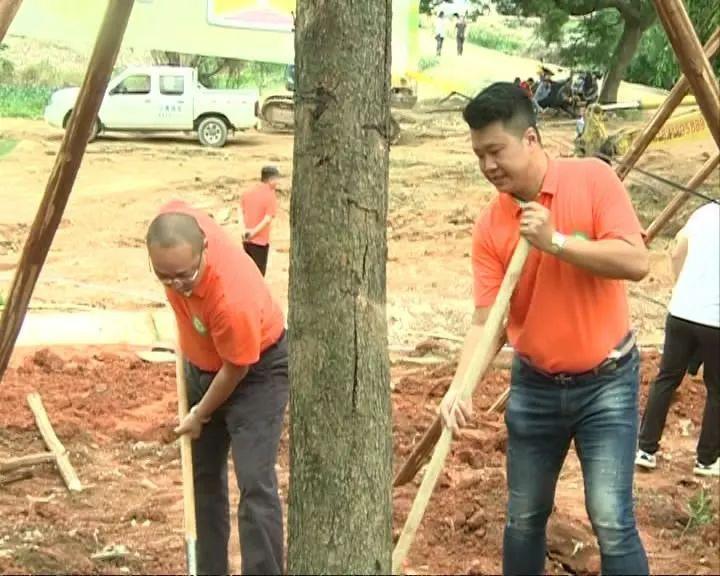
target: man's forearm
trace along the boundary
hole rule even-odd
[[[564,261],[606,278],[638,281],[645,277],[649,269],[649,256],[645,247],[636,246],[620,239],[611,239],[590,241],[570,236],[557,257]]]
[[[261,222],[253,228],[248,231],[250,239],[260,233],[263,229],[269,225],[272,220],[272,216],[265,216]]]
[[[196,405],[195,409],[201,418],[205,418],[210,417],[217,408],[222,405],[246,375],[248,371],[248,367],[237,367],[224,364],[220,371],[216,374],[208,389],[200,402]]]

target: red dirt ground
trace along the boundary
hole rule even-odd
[[[56,432],[69,451],[85,491],[70,495],[50,464],[35,466],[32,478],[0,487],[0,572],[180,573],[184,567],[179,454],[169,432],[176,415],[174,366],[146,364],[130,356],[99,352],[90,357],[41,351],[27,357],[7,373],[0,391],[0,458],[16,457],[45,450],[24,397],[31,391],[39,391]],[[408,558],[407,572],[491,574],[499,572],[505,497],[504,453],[505,433],[501,415],[492,415],[488,424],[467,430],[456,443]],[[703,381],[688,378],[680,389],[668,420],[663,446],[662,472],[636,475],[636,504],[640,528],[654,573],[718,573],[718,482],[692,478],[694,443],[704,400]],[[563,471],[550,530],[548,572],[585,574],[599,572],[598,554],[582,504],[581,478],[575,456],[570,457]],[[397,364],[393,368],[394,431],[396,466],[404,459],[435,414],[434,409],[452,378],[453,363],[424,367]],[[494,370],[484,382],[474,402],[477,414],[486,409],[507,384],[507,371]],[[702,490],[711,497],[711,522],[686,528],[690,518],[688,504]],[[395,489],[394,524],[397,535],[410,508],[418,482]],[[126,545],[128,556],[113,560],[92,560],[89,556],[109,545]],[[645,356],[643,363],[643,401],[657,365],[657,355]],[[283,494],[287,487],[287,435],[281,444],[280,479]],[[238,566],[237,550],[231,551],[233,566]],[[682,427],[689,428],[689,436],[683,436]]]

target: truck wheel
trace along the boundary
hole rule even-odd
[[[90,134],[88,138],[88,143],[92,142],[96,139],[100,132],[100,123],[97,118],[96,118],[91,128]]]
[[[212,147],[223,147],[226,142],[228,134],[228,129],[226,124],[221,118],[214,116],[210,116],[203,119],[198,126],[198,138],[200,143],[205,146]]]
[[[101,125],[99,119],[96,118],[93,124],[87,141],[88,143],[92,142],[96,139],[99,134],[101,130]],[[63,122],[63,128],[67,129],[70,118],[72,114],[72,109],[66,115]]]

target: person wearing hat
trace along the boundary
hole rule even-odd
[[[263,276],[265,275],[269,250],[271,224],[276,215],[277,209],[276,187],[280,176],[279,170],[274,166],[264,166],[261,170],[261,181],[243,194],[241,202],[242,214],[241,224],[244,224],[243,242],[245,250],[257,265]]]

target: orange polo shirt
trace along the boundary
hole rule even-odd
[[[511,301],[507,329],[508,340],[518,353],[528,358],[533,365],[550,373],[576,373],[589,370],[600,364],[629,331],[629,311],[624,282],[600,277],[533,247]],[[642,230],[624,186],[610,167],[598,159],[550,159],[541,190],[536,200],[550,210],[555,229],[568,236],[579,236],[591,240],[640,238]],[[472,259],[474,280],[474,300],[477,307],[492,306],[519,236],[520,208],[510,195],[501,192],[483,212],[476,222],[473,233]]]
[[[178,326],[180,348],[189,361],[202,370],[217,372],[221,367],[224,360],[236,365],[252,365],[258,361],[261,353],[278,341],[284,330],[284,316],[255,264],[242,248],[234,243],[221,227],[209,216],[180,201],[173,201],[161,208],[160,213],[180,213],[194,216],[209,242],[206,251],[206,266],[198,283],[188,298],[166,287],[167,297],[175,313]]]
[[[254,227],[261,222],[264,217],[268,215],[275,218],[277,210],[277,200],[275,192],[267,183],[260,183],[244,193],[241,200],[245,227],[249,229]],[[247,242],[261,246],[266,246],[269,244],[270,236],[271,223],[266,226],[256,235]]]

